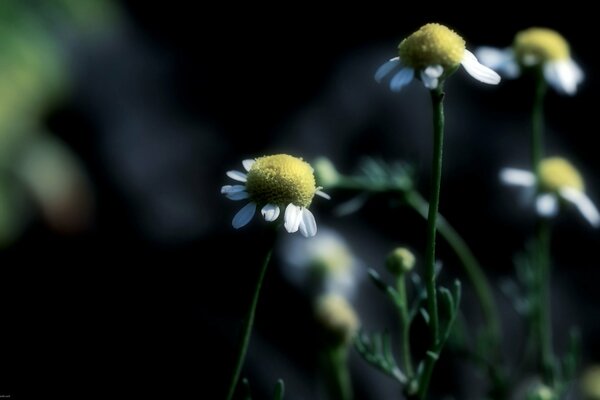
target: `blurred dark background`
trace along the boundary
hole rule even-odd
[[[10,230],[0,255],[0,394],[29,399],[32,392],[82,398],[94,393],[111,397],[222,398],[230,375],[237,335],[264,252],[264,223],[257,220],[238,232],[229,225],[239,205],[222,198],[218,189],[228,181],[224,171],[239,168],[242,159],[283,151],[310,160],[324,154],[343,172],[352,173],[364,155],[413,163],[426,195],[430,157],[430,107],[426,91],[416,82],[397,95],[372,80],[375,69],[394,54],[398,41],[425,23],[436,20],[457,30],[473,50],[477,45],[509,46],[516,31],[535,25],[554,28],[565,35],[587,78],[574,98],[547,95],[547,154],[568,156],[583,173],[590,197],[600,202],[595,105],[598,87],[596,45],[589,33],[596,17],[586,14],[545,16],[511,12],[477,16],[432,10],[417,16],[373,2],[356,8],[348,4],[329,9],[298,2],[279,6],[220,4],[110,2],[78,16],[53,11],[33,1],[11,16],[33,15],[59,47],[66,81],[64,93],[48,102],[37,115],[36,128],[59,141],[77,162],[81,177],[72,196],[52,215],[30,187],[23,190],[28,210],[16,229]],[[498,184],[497,173],[503,166],[528,167],[529,115],[533,82],[526,78],[486,88],[460,70],[447,84],[447,126],[441,211],[467,240],[495,285],[513,274],[512,259],[530,235],[533,219],[518,203],[514,192]],[[246,370],[258,398],[266,398],[277,378],[286,380],[289,399],[317,398],[319,380],[314,371],[316,331],[304,296],[283,279],[275,259],[266,281]],[[579,324],[584,338],[584,363],[600,362],[597,282],[600,277],[597,258],[599,236],[574,210],[559,217],[552,250],[554,263],[553,297],[557,349],[564,349],[568,327]],[[375,199],[358,213],[342,219],[331,216],[333,207],[350,194],[331,192],[332,202],[315,202],[316,222],[335,227],[349,239],[355,253],[370,267],[381,269],[387,252],[403,242],[420,251],[424,248],[424,222],[408,209],[390,209],[385,199]],[[469,368],[454,369],[449,361],[436,368],[437,393],[468,399],[477,376]],[[386,301],[366,282],[357,302],[364,325],[375,330],[394,323]],[[390,380],[368,369],[353,355],[358,398],[382,398],[398,390]],[[514,355],[524,328],[499,290],[495,292],[505,322],[506,352]],[[439,248],[446,280],[464,277],[454,254],[443,242]],[[466,283],[465,314],[477,321],[477,307]],[[14,179],[9,160],[6,175]],[[0,96],[20,96],[14,90]]]

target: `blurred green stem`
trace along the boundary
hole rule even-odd
[[[549,288],[550,278],[550,229],[549,222],[546,218],[538,216],[536,223],[535,244],[535,269],[534,274],[536,281],[534,286],[535,290],[536,305],[532,319],[532,334],[538,344],[538,351],[539,363],[545,383],[549,385],[553,384],[553,367],[554,359],[552,345],[551,318],[551,309]],[[547,85],[541,68],[536,69],[535,91],[532,112],[532,134],[531,139],[532,169],[536,176],[537,188],[539,192],[540,172],[540,164],[544,156],[544,100],[547,89]]]
[[[329,399],[332,400],[352,400],[353,394],[351,380],[348,368],[348,347],[344,344],[328,347],[325,351],[326,361],[326,375],[328,387]]]
[[[407,294],[406,287],[405,274],[401,274],[397,279],[397,283],[396,287],[398,299],[398,308],[401,325],[400,330],[400,341],[402,348],[402,355],[405,372],[409,380],[413,378],[414,374],[410,349],[410,329],[411,321],[409,316]]]
[[[491,351],[497,351],[500,338],[500,324],[497,310],[493,296],[491,287],[478,262],[474,255],[464,240],[442,215],[438,213],[437,226],[438,231],[451,247],[461,262],[479,300],[486,325],[487,336],[490,341]],[[411,191],[406,194],[405,198],[409,206],[411,207],[424,218],[428,216],[429,203],[416,191]]]
[[[242,329],[242,335],[239,347],[237,360],[232,379],[228,391],[227,400],[231,400],[234,395],[244,362],[250,340],[253,325],[255,317],[256,309],[262,286],[267,269],[272,253],[273,244],[271,245],[264,260],[254,292],[250,307]]]

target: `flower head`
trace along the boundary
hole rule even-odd
[[[353,308],[344,297],[338,294],[326,294],[317,299],[315,307],[315,313],[317,320],[323,327],[328,334],[337,342],[343,344],[349,344],[359,328],[359,320]]]
[[[221,188],[221,193],[226,195],[230,200],[243,200],[248,198],[249,202],[233,217],[232,226],[237,229],[246,225],[253,218],[257,207],[261,207],[261,213],[267,222],[276,221],[280,214],[281,209],[285,209],[284,218],[284,226],[290,234],[299,230],[306,237],[315,236],[317,229],[313,214],[308,209],[315,194],[328,198],[316,185],[312,167],[301,159],[285,154],[260,157],[254,160],[244,160],[242,164],[248,174],[238,171],[228,171],[227,175],[232,179],[244,183],[244,185],[226,185]]]
[[[415,257],[413,253],[407,248],[403,247],[398,247],[391,252],[388,256],[386,260],[386,266],[389,271],[393,274],[398,276],[410,271],[414,268],[415,262]]]
[[[600,227],[600,215],[595,206],[585,193],[583,180],[579,172],[566,159],[558,157],[552,157],[541,160],[539,167],[539,182],[535,174],[529,171],[511,168],[506,168],[501,171],[500,178],[505,184],[524,187],[537,190],[535,203],[538,214],[547,217],[552,217],[558,213],[560,200],[574,205],[593,227]]]
[[[461,64],[471,76],[484,83],[495,84],[500,83],[500,76],[489,68],[479,63],[476,57],[470,51],[466,50],[464,39],[455,32],[443,25],[435,23],[428,23],[402,41],[398,47],[398,57],[392,58],[378,69],[374,78],[379,82],[397,67],[401,68],[392,78],[390,82],[391,91],[398,91],[412,81],[416,73],[427,89],[436,89],[441,81],[453,73]]]
[[[477,48],[476,54],[483,63],[510,78],[519,76],[522,68],[541,68],[547,82],[560,93],[572,95],[576,93],[577,85],[583,81],[584,75],[579,66],[572,60],[569,45],[562,35],[552,29],[536,27],[517,32],[511,48],[499,49],[488,47]]]
[[[593,365],[585,370],[580,381],[581,391],[583,395],[585,400],[600,400],[600,365]]]
[[[354,255],[345,240],[336,232],[325,227],[320,230],[319,236],[311,240],[307,240],[299,237],[288,237],[282,244],[281,253],[283,257],[284,275],[294,284],[309,291],[311,295],[327,293],[336,293],[348,297],[354,293],[358,281],[361,277],[361,263]]]

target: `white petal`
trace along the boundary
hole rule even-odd
[[[318,190],[314,193],[317,195],[328,200],[332,199],[331,198],[331,196],[324,192],[320,190]]]
[[[420,72],[421,79],[425,87],[429,89],[436,89],[438,85],[439,81],[439,77],[443,74],[444,70],[441,65],[431,65]]]
[[[221,188],[221,194],[227,194],[239,192],[247,190],[246,189],[244,185],[226,185]]]
[[[596,227],[600,226],[600,215],[597,209],[590,199],[588,198],[586,194],[581,191],[575,189],[569,188],[564,188],[560,190],[560,194],[563,198],[567,200],[576,206],[581,213],[588,221],[592,226]]]
[[[288,233],[293,233],[298,231],[299,227],[302,217],[302,208],[294,205],[295,204],[290,203],[286,208],[284,216],[284,226]]]
[[[247,175],[239,171],[233,170],[229,171],[227,171],[226,175],[232,179],[242,182],[246,182],[247,178]]]
[[[535,183],[535,175],[530,171],[512,168],[505,168],[500,171],[500,179],[504,184],[511,185],[529,187],[533,186]]]
[[[501,80],[500,76],[496,72],[482,64],[478,61],[474,54],[469,51],[465,49],[463,57],[461,64],[470,75],[481,82],[488,84],[498,84]]]
[[[233,218],[232,223],[233,228],[238,229],[248,224],[254,215],[256,210],[256,203],[250,202],[241,209]]]
[[[249,198],[249,194],[245,191],[240,191],[242,192],[235,192],[226,194],[226,196],[228,199],[236,201],[245,199]]]
[[[317,231],[317,227],[315,219],[313,214],[307,208],[303,208],[301,213],[302,217],[300,222],[299,227],[301,234],[305,237],[312,237],[316,235]]]
[[[545,63],[544,68],[544,75],[549,84],[558,92],[562,94],[573,95],[576,93],[577,85],[583,81],[583,73],[577,64],[569,58],[565,60],[555,61]]]
[[[414,76],[414,69],[408,67],[404,67],[396,74],[394,76],[390,82],[390,89],[395,92],[400,91],[403,87],[407,85],[413,80]]]
[[[280,214],[280,209],[277,205],[271,204],[267,204],[261,209],[261,213],[267,222],[271,222],[277,219]]]
[[[255,160],[253,159],[247,159],[242,161],[243,166],[246,171],[249,172],[252,166],[255,162]]]
[[[382,79],[386,76],[395,68],[400,65],[399,57],[395,57],[380,66],[377,70],[374,76],[374,79],[379,83],[380,83]]]
[[[486,46],[477,48],[475,54],[477,59],[484,65],[509,78],[516,78],[520,73],[520,69],[515,57],[513,50],[511,48],[501,49],[490,47],[484,47]]]
[[[536,209],[539,215],[546,217],[551,217],[555,216],[558,212],[558,200],[555,194],[545,193],[537,196],[536,201]]]

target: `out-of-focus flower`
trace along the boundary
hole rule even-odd
[[[328,334],[332,337],[335,342],[348,345],[351,342],[359,327],[359,320],[356,313],[346,298],[338,294],[330,293],[322,296],[317,299],[315,305],[315,315],[317,320]]]
[[[547,386],[542,384],[538,384],[530,390],[530,391],[527,395],[526,400],[554,400],[557,398],[553,390]]]
[[[581,392],[584,400],[600,400],[600,365],[593,365],[585,370],[582,376],[580,383]]]
[[[481,47],[476,50],[476,54],[482,63],[496,70],[508,78],[514,78],[519,76],[523,68],[541,68],[547,82],[559,93],[571,95],[576,94],[577,86],[584,80],[584,75],[580,67],[571,57],[569,44],[559,32],[546,28],[534,27],[518,32],[515,38],[512,47],[501,49],[490,47]]]
[[[540,216],[549,217],[555,216],[559,210],[560,200],[573,204],[590,224],[595,227],[600,226],[600,215],[596,207],[585,193],[583,179],[577,170],[565,158],[555,157],[543,159],[540,163],[539,170],[540,181],[538,182],[534,173],[526,170],[511,168],[503,168],[500,173],[500,180],[506,184],[523,187],[532,190],[537,190],[535,205],[537,212]]]
[[[266,221],[271,222],[277,220],[282,209],[286,210],[283,217],[285,229],[290,233],[300,231],[303,236],[308,237],[316,236],[317,226],[313,215],[308,208],[312,202],[315,194],[325,198],[330,198],[316,186],[312,167],[300,158],[284,154],[274,155],[245,160],[242,163],[247,173],[233,170],[227,172],[227,176],[234,180],[245,184],[228,185],[221,187],[221,193],[231,200],[250,200],[234,217],[232,223],[233,227],[237,229],[246,225],[253,218],[257,207],[261,207],[261,213]]]
[[[498,84],[501,79],[499,75],[491,69],[479,63],[475,55],[465,48],[465,40],[452,30],[443,25],[435,23],[428,23],[402,41],[398,46],[398,55],[379,67],[375,75],[375,80],[379,82],[394,70],[400,68],[391,79],[389,88],[393,91],[399,91],[411,82],[416,75],[422,82],[427,89],[436,89],[441,82],[457,70],[460,65],[473,77],[479,81],[489,84]]]
[[[361,264],[352,253],[344,239],[332,229],[322,228],[320,234],[312,240],[307,240],[300,237],[289,237],[283,242],[281,254],[283,258],[284,275],[294,284],[314,295],[325,293],[336,293],[347,297],[351,297],[361,277]]]

